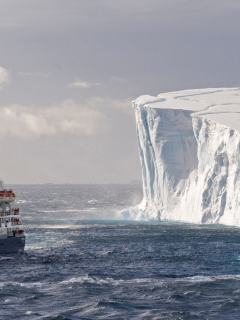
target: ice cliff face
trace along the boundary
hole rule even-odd
[[[220,223],[240,226],[240,88],[232,89],[217,89],[193,90],[163,94],[157,97],[143,96],[132,102],[136,118],[138,144],[142,169],[144,198],[141,204],[123,213],[125,218],[136,219],[174,220],[198,223]]]

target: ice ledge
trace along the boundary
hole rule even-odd
[[[149,95],[141,96],[134,101],[133,102],[133,107],[138,106],[143,106],[147,108],[170,109],[192,111],[192,115],[201,115],[208,119],[212,120],[239,131],[240,133],[240,88],[210,88],[208,89],[199,89],[189,90],[160,94],[156,97],[150,96]]]
[[[142,96],[132,102],[136,117],[138,144],[142,168],[144,197],[142,203],[138,206],[130,209],[123,214],[125,218],[136,219],[149,219],[172,220],[200,223],[222,223],[240,226],[240,108],[240,88],[229,89],[211,89],[191,90],[161,94],[156,97]]]

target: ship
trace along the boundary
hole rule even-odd
[[[15,193],[10,189],[6,189],[2,180],[0,180],[0,255],[3,254],[16,253],[20,253],[24,251],[25,243],[25,233],[23,229],[23,225],[21,220],[19,207],[14,207],[14,202],[16,198]]]

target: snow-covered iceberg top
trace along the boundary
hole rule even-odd
[[[174,220],[199,223],[222,223],[240,226],[240,88],[209,89],[191,90],[161,94],[156,97],[148,96],[142,96],[132,102],[136,117],[138,144],[142,168],[144,197],[142,202],[139,206],[130,209],[123,214],[130,219],[145,219]]]

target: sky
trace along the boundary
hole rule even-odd
[[[131,101],[144,94],[156,95],[164,92],[196,88],[219,87],[240,87],[240,0],[71,0],[0,0],[0,133],[1,165],[0,177],[7,183],[127,183],[132,179],[141,179],[141,170],[138,152],[134,115],[131,105]]]

